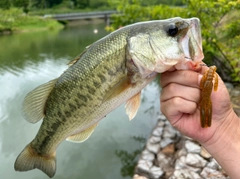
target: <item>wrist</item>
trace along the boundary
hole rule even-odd
[[[207,141],[203,143],[202,144],[202,145],[218,162],[228,174],[231,178],[235,179],[238,176],[240,176],[240,159],[239,161],[240,155],[240,119],[235,113],[232,109],[229,114],[225,119],[223,123],[218,127],[212,137]]]
[[[240,134],[240,120],[233,110],[231,110],[228,115],[227,115],[223,121],[216,129],[214,133],[210,139],[201,143],[203,146],[210,149],[216,146],[220,146],[222,147],[225,145],[230,147],[233,142],[236,143],[240,143],[239,136],[236,134]],[[223,148],[219,148],[217,151],[215,147],[214,152],[215,153],[222,152],[220,151],[224,149]]]

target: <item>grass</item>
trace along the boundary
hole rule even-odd
[[[23,32],[30,31],[47,30],[51,30],[56,29],[63,28],[63,25],[59,23],[55,20],[48,18],[43,18],[39,16],[33,16],[27,15],[24,13],[23,13],[21,9],[13,8],[12,8],[8,10],[1,10],[0,8],[0,32],[4,33],[5,31],[16,32],[22,31]]]

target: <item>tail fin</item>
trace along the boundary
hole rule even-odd
[[[35,150],[31,147],[30,143],[29,145],[27,145],[21,153],[20,153],[15,162],[14,167],[16,171],[26,171],[31,170],[37,168],[41,170],[51,178],[55,175],[56,169],[56,163],[55,154],[52,156],[42,156],[35,152]]]

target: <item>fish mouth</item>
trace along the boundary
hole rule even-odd
[[[185,59],[195,61],[201,61],[204,57],[202,49],[202,41],[200,24],[200,20],[197,18],[192,18],[187,21],[189,21],[190,27],[186,35],[185,36],[181,41],[181,45],[184,53]]]

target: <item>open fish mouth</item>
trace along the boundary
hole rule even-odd
[[[181,40],[181,46],[185,56],[185,59],[193,61],[201,61],[204,57],[202,49],[202,40],[200,26],[200,22],[198,18],[192,18],[189,20],[190,28],[188,32],[185,37]]]

